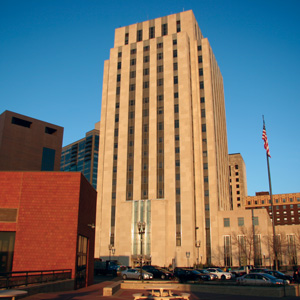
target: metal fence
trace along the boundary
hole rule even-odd
[[[71,279],[72,271],[71,269],[63,269],[59,270],[54,270],[32,271],[10,272],[0,273],[0,288],[4,288],[8,289],[21,286],[25,286],[33,284],[39,284],[43,283],[56,281],[68,279]]]

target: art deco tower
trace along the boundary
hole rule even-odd
[[[137,222],[142,221],[146,223],[146,230],[143,240],[143,249],[144,259],[158,265],[167,266],[172,263],[181,266],[196,263],[201,255],[202,262],[211,261],[213,248],[217,247],[218,225],[217,211],[230,209],[228,155],[223,80],[209,42],[202,35],[192,11],[188,11],[116,29],[114,45],[110,52],[110,59],[105,61],[104,70],[100,138],[98,180],[98,192],[95,257],[108,257],[110,244],[116,249],[115,255],[129,265],[134,265],[141,251]],[[198,241],[202,244],[196,247]]]

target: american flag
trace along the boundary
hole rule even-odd
[[[264,147],[269,158],[270,157],[271,157],[269,149],[268,141],[266,132],[265,123],[263,123],[263,129],[262,138],[264,141]]]

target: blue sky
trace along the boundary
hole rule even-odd
[[[104,60],[109,59],[109,51],[113,46],[115,28],[132,24],[186,10],[192,9],[204,36],[209,40],[223,75],[225,95],[228,141],[229,153],[241,153],[246,164],[248,189],[248,195],[254,195],[256,191],[268,191],[268,182],[266,157],[262,139],[262,114],[265,118],[271,154],[270,162],[273,193],[300,192],[299,183],[300,157],[299,124],[300,98],[299,94],[300,82],[299,72],[300,68],[300,0],[224,0],[156,1],[44,0],[0,0],[0,113],[9,110],[64,127],[64,146],[83,137],[100,119],[103,70]]]

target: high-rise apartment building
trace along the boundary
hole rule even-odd
[[[97,186],[98,157],[99,143],[99,130],[100,122],[95,124],[95,129],[87,132],[85,138],[79,140],[62,148],[60,171],[80,171],[87,179],[92,185],[96,190]]]
[[[116,249],[115,255],[127,259],[123,262],[134,266],[142,250],[144,261],[163,266],[193,264],[200,255],[202,262],[213,262],[213,250],[224,246],[219,244],[218,231],[219,223],[218,212],[231,209],[229,190],[229,169],[223,81],[218,65],[207,38],[203,37],[192,11],[184,12],[116,29],[114,46],[110,51],[110,58],[104,63],[104,68],[100,138],[98,178],[98,192],[95,257],[109,256],[109,244]],[[145,232],[141,249],[140,237],[137,226],[138,222],[145,222]]]
[[[59,171],[63,134],[63,128],[59,126],[41,121],[36,119],[9,111],[5,111],[0,116],[0,170],[5,171]]]

